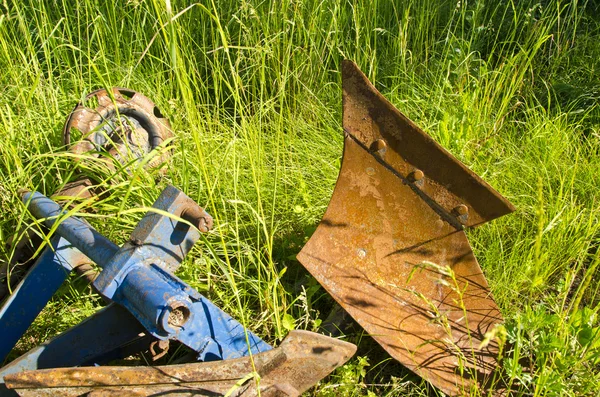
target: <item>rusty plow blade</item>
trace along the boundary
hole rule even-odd
[[[23,396],[81,396],[113,396],[130,395],[149,396],[153,395],[202,396],[253,396],[260,395],[266,397],[298,396],[348,360],[355,352],[356,348],[353,344],[306,331],[291,331],[279,347],[250,357],[209,362],[149,367],[91,367],[63,368],[28,371],[5,376],[6,385]]]
[[[462,228],[478,225],[513,211],[514,207],[497,192],[440,146],[381,95],[353,62],[343,61],[343,125],[345,138],[342,166],[331,201],[317,230],[299,254],[298,259],[338,302],[392,357],[448,394],[455,395],[467,392],[477,383],[483,388],[497,366],[498,346],[494,341],[484,343],[485,335],[503,320]]]

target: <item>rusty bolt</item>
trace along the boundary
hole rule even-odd
[[[170,309],[168,312],[167,323],[170,327],[175,328],[181,328],[189,319],[191,314],[189,309],[184,303],[180,302],[173,302],[168,305]]]
[[[205,233],[209,231],[209,227],[206,218],[202,217],[201,219],[200,217],[198,224],[198,228],[200,231]]]
[[[142,246],[143,244],[143,243],[140,239],[132,237],[130,240],[131,244],[135,246]]]
[[[373,152],[378,152],[381,154],[385,153],[385,152],[387,148],[387,144],[384,139],[380,139],[376,140],[371,144],[370,149]]]
[[[453,209],[453,212],[459,216],[467,215],[469,210],[467,206],[463,204],[460,204]]]
[[[424,172],[418,169],[414,171],[409,176],[412,181],[415,182],[421,181],[424,177]]]
[[[191,205],[183,210],[181,214],[181,218],[189,222],[196,227],[199,231],[204,233],[209,231],[213,225],[213,221],[212,217],[194,203],[191,204]]]

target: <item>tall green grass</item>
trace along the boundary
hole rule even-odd
[[[309,1],[125,1],[5,1],[0,7],[0,241],[7,241],[21,223],[30,224],[16,191],[28,187],[50,195],[76,174],[94,174],[111,194],[83,204],[83,216],[117,243],[124,241],[142,215],[131,208],[150,206],[166,182],[176,185],[207,209],[215,217],[215,230],[189,254],[179,275],[268,341],[276,344],[293,327],[316,329],[332,303],[294,258],[321,218],[336,180],[342,150],[340,60],[353,58],[388,98],[457,157],[513,201],[518,211],[468,234],[507,322],[505,332],[504,380],[515,389],[514,395],[596,395],[600,378],[600,348],[598,312],[598,276],[600,233],[600,85],[599,8],[595,2],[563,1]],[[83,95],[99,87],[123,86],[138,90],[154,100],[172,123],[175,133],[173,158],[164,177],[157,171],[112,171],[74,159],[62,149],[60,132],[67,114]],[[358,330],[347,337],[360,345],[359,355],[311,392],[317,395],[425,395],[436,393],[400,368]],[[42,314],[17,348],[22,352],[89,315],[100,304],[78,280],[70,280]],[[8,261],[14,252],[3,246],[0,261]]]

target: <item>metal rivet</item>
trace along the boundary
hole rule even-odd
[[[423,171],[417,169],[410,174],[410,179],[415,182],[417,182],[423,179],[424,178],[424,174]]]
[[[365,171],[366,171],[367,175],[374,175],[375,173],[375,169],[371,167],[367,167]]]
[[[171,333],[174,329],[176,333],[176,330],[183,327],[185,323],[189,320],[191,316],[191,312],[185,302],[179,301],[175,301],[168,304],[168,306],[164,308],[161,314],[160,321],[161,326],[166,332]]]
[[[366,257],[367,253],[367,251],[366,250],[361,248],[357,250],[357,255],[362,259]]]
[[[370,149],[373,152],[380,152],[381,154],[384,153],[387,147],[387,143],[382,139],[377,139],[379,140],[376,140],[371,144]]]
[[[176,328],[181,328],[188,320],[190,316],[190,312],[188,308],[184,306],[178,306],[173,308],[168,315],[167,321],[170,326]]]
[[[459,204],[461,205],[456,206],[453,210],[456,214],[460,216],[468,214],[469,210],[467,206],[463,204]]]

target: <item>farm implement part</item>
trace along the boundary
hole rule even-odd
[[[150,100],[140,93],[126,88],[114,87],[110,91],[103,89],[97,90],[87,95],[71,112],[63,129],[63,143],[68,146],[70,151],[75,154],[86,154],[95,153],[95,157],[112,157],[119,163],[126,165],[131,162],[140,162],[153,150],[158,149],[166,141],[173,136],[169,121],[163,115],[159,108]],[[148,165],[155,166],[166,162],[170,155],[169,151],[165,151],[150,159]],[[73,134],[80,135],[78,140],[73,140]]]
[[[39,193],[24,192],[23,199],[32,215],[45,223],[54,233],[50,244],[0,310],[0,359],[4,359],[73,268],[83,263],[93,262],[103,269],[92,284],[103,298],[112,303],[75,327],[34,349],[0,369],[0,377],[4,383],[3,395],[13,391],[26,396],[63,395],[176,395],[297,396],[349,359],[357,349],[352,344],[306,331],[292,331],[278,348],[273,348],[173,274],[200,236],[212,227],[212,218],[192,200],[176,188],[168,186],[132,232],[129,241],[119,247],[103,236],[81,219],[70,216],[55,202]],[[162,366],[133,367],[97,366],[147,349],[157,358],[169,349],[169,341],[177,341],[192,350],[196,359],[191,363]]]
[[[342,68],[344,149],[341,168],[331,201],[318,228],[299,254],[298,259],[348,313],[395,359],[449,395],[466,394],[476,382],[483,390],[497,366],[498,346],[492,335],[494,327],[503,320],[464,232],[464,227],[477,226],[515,210],[509,202],[439,145],[381,95],[354,63],[345,60]]]
[[[167,162],[171,152],[161,148],[173,135],[169,122],[153,102],[140,93],[126,88],[115,87],[109,90],[101,89],[92,92],[76,105],[67,118],[63,129],[62,142],[77,161],[100,162],[112,169],[116,163],[130,168],[134,165],[142,162],[145,168],[156,166]],[[16,285],[34,262],[34,254],[42,241],[30,228],[22,238],[14,242],[14,254],[10,262],[0,267],[0,302],[10,292],[11,286]],[[99,193],[99,189],[94,178],[86,175],[79,175],[52,196],[61,201],[86,200]],[[154,150],[160,151],[154,156],[147,156]],[[81,271],[90,268],[83,266],[76,270]]]
[[[512,204],[451,155],[382,96],[352,61],[342,62],[344,151],[340,173],[329,205],[318,228],[296,257],[333,297],[392,357],[449,395],[466,394],[473,388],[500,394],[493,381],[498,365],[499,347],[493,332],[503,320],[463,229],[479,225],[513,211]],[[201,234],[213,225],[210,216],[176,188],[168,186],[135,230],[129,241],[119,248],[80,219],[66,216],[58,204],[38,193],[26,193],[23,198],[34,216],[44,220],[54,236],[27,275],[0,309],[0,360],[5,357],[70,272],[93,263],[103,268],[92,284],[109,305],[75,327],[50,340],[0,369],[0,394],[15,391],[23,395],[144,395],[173,394],[282,396],[300,394],[350,358],[357,348],[352,344],[304,331],[292,331],[277,349],[271,347],[172,274]],[[140,94],[120,88],[91,94],[93,105],[79,104],[65,125],[64,140],[75,155],[95,153],[103,159],[112,157],[126,169],[136,164],[158,165],[169,156],[166,150],[145,163],[143,159],[171,136],[169,125],[155,105]],[[98,366],[148,350],[153,360],[165,355],[173,339],[195,352],[196,361],[176,365],[129,367]],[[85,198],[95,194],[93,180],[82,176],[55,197]],[[77,144],[70,143],[75,130],[82,134]]]

